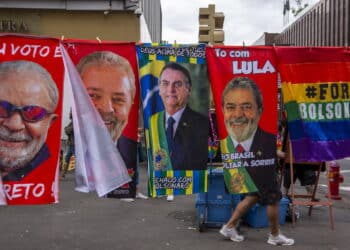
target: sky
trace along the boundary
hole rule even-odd
[[[261,37],[264,32],[277,33],[283,31],[283,0],[161,0],[163,19],[162,39],[171,43],[185,44],[198,42],[198,30],[199,25],[198,16],[200,7],[208,7],[208,4],[215,4],[215,11],[224,13],[225,18],[224,23],[225,38],[224,45],[243,45],[241,44],[250,45]],[[310,3],[315,1],[309,0]],[[292,1],[290,1],[292,6]]]

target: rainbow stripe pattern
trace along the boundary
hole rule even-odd
[[[278,47],[276,49],[279,65],[279,69],[282,81],[282,89],[284,104],[288,120],[288,129],[292,145],[293,155],[296,161],[301,161],[316,162],[340,159],[350,155],[350,52],[348,48],[336,47],[332,48]]]

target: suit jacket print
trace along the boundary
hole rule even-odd
[[[207,168],[208,149],[209,118],[187,107],[186,107],[181,117],[173,139],[174,140],[173,149],[169,156],[173,170],[202,170]],[[165,112],[163,111],[157,113],[150,118],[150,133],[157,136],[152,137],[157,137],[158,143],[162,149],[168,151],[166,141],[165,143],[160,140],[160,137],[165,138]],[[158,153],[153,150],[153,160],[154,164],[157,164]],[[154,168],[160,170],[169,170],[164,164],[160,164],[161,166]],[[159,155],[160,161],[165,157],[160,155]],[[153,124],[157,124],[158,128],[151,125]],[[155,146],[154,142],[151,147]]]
[[[276,135],[266,132],[259,128],[258,128],[255,134],[252,145],[250,151],[256,156],[251,161],[250,166],[246,168],[254,182],[260,192],[275,192],[278,188],[276,174]]]

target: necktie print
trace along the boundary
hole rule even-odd
[[[167,138],[168,148],[169,152],[172,152],[173,146],[173,135],[175,119],[174,118],[170,116],[167,121],[166,138]]]
[[[241,153],[245,152],[245,150],[241,144],[238,144],[235,149],[237,153]]]

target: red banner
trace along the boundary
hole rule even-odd
[[[224,169],[225,183],[231,193],[245,193],[257,191],[261,193],[277,191],[277,186],[270,184],[276,181],[274,173],[276,162],[276,148],[275,135],[277,131],[277,84],[276,61],[272,47],[252,47],[214,46],[206,49],[208,67],[217,116],[220,144]]]
[[[0,49],[0,165],[6,198],[9,205],[26,204],[41,204],[58,202],[57,178],[60,143],[63,83],[64,68],[58,39],[19,36],[6,34],[1,36]]]
[[[207,60],[210,71],[211,88],[212,88],[217,115],[219,130],[219,135],[220,139],[225,138],[227,134],[224,124],[221,106],[221,94],[227,84],[232,78],[240,76],[247,76],[253,80],[258,84],[264,98],[263,101],[263,105],[265,108],[260,120],[259,125],[262,129],[272,133],[277,133],[277,84],[276,63],[272,48],[260,47],[237,47],[223,46],[212,48],[207,46]]]
[[[132,181],[117,189],[108,194],[108,196],[121,198],[128,197],[135,197],[136,184],[137,152],[137,142],[139,99],[139,87],[138,72],[135,45],[134,43],[128,43],[106,42],[100,43],[96,41],[66,40],[64,44],[68,53],[74,64],[76,64],[79,74],[86,89],[94,105],[101,116],[111,135],[113,141],[116,145],[127,168]],[[102,144],[97,146],[103,147]]]

